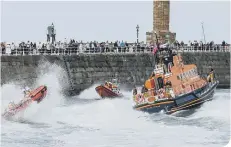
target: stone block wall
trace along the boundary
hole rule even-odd
[[[153,55],[149,54],[115,54],[109,55],[98,54],[90,55],[83,55],[61,56],[53,56],[55,55],[47,56],[1,56],[1,85],[14,81],[15,82],[21,84],[33,85],[41,71],[41,69],[46,72],[52,64],[57,65],[65,71],[65,75],[63,80],[66,85],[64,90],[65,94],[71,95],[75,95],[87,88],[96,83],[103,83],[107,80],[111,80],[112,78],[117,77],[120,83],[132,86],[135,84],[140,86],[148,78],[153,70],[154,65],[153,61]],[[226,52],[213,52],[209,53],[205,52],[197,52],[195,53],[184,53],[182,54],[185,64],[189,64],[193,63],[198,66],[198,72],[204,76],[209,72],[210,68],[212,68],[215,70],[216,76],[220,82],[219,87],[222,88],[230,88],[230,54]],[[50,64],[43,68],[38,67],[45,63],[49,63]]]

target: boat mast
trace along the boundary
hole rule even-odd
[[[157,53],[159,50],[159,46],[158,37],[156,31],[153,33],[155,34],[156,42],[157,50],[155,56],[155,62],[156,64]]]
[[[157,68],[156,63],[159,64],[157,63],[158,61],[157,59],[156,61],[157,57],[157,53],[159,50],[159,46],[158,39],[156,31],[154,33],[156,38],[156,42],[157,50],[154,56],[156,57],[154,57],[155,59],[155,68],[156,66]],[[155,85],[156,89],[159,89],[159,83],[157,79],[155,78],[157,77],[154,77]]]
[[[204,40],[205,45],[206,43],[205,35],[204,31],[203,22],[201,22],[202,26],[203,34]]]

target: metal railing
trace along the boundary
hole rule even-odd
[[[185,52],[230,52],[231,50],[231,46],[222,46],[208,47],[210,46],[202,47],[186,46],[184,47],[180,47],[179,46],[178,51]]]
[[[69,55],[88,54],[129,54],[152,53],[154,48],[150,47],[98,47],[90,48],[72,47],[68,47],[66,48],[49,48],[51,49],[43,48],[39,48],[41,49],[35,48],[23,48],[5,49],[0,49],[0,55],[3,56],[15,56],[34,55]],[[221,47],[223,46],[213,47],[206,47],[202,48],[200,47],[187,46],[183,47],[174,48],[171,50],[178,52],[229,52],[231,51],[231,47],[229,46]],[[166,51],[169,49],[160,49],[160,51]]]

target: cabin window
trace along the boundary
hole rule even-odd
[[[193,75],[193,71],[191,70],[189,71],[191,78]]]
[[[185,74],[183,74],[185,73],[181,74],[182,80],[185,79]]]
[[[187,72],[186,73],[187,78],[190,77],[189,71]]]
[[[197,70],[198,69],[194,68],[194,74],[197,75]]]
[[[193,76],[195,76],[195,69],[192,69]]]
[[[180,74],[181,80],[183,80],[184,79],[183,74]]]
[[[180,73],[179,77],[181,81],[182,79],[182,75]]]
[[[185,73],[183,73],[184,79],[187,78],[187,74]]]
[[[197,68],[195,68],[195,73],[197,76],[198,73]]]
[[[191,77],[192,76],[191,69],[189,72],[189,76]]]
[[[193,73],[195,77],[196,74],[195,69],[193,69]]]
[[[180,75],[181,80],[185,79],[184,78],[183,74],[180,74]]]

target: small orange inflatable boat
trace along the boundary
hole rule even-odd
[[[114,83],[108,82],[106,82],[103,86],[103,84],[99,86],[98,85],[95,89],[98,94],[103,98],[107,97],[107,98],[122,97],[123,95],[121,94],[119,88],[118,90],[117,82],[115,82],[116,80],[114,79]]]
[[[37,101],[37,103],[41,102],[46,95],[47,93],[47,87],[45,86],[41,86],[36,89],[30,92],[29,98],[30,96],[33,101]]]
[[[122,97],[122,94],[115,92],[108,88],[102,85],[101,86],[97,86],[95,89],[99,95],[103,98],[107,97],[108,98],[118,97]]]
[[[45,97],[47,93],[47,87],[44,85],[41,86],[35,89],[30,91],[28,97],[23,99],[23,100],[20,101],[19,104],[10,103],[8,107],[9,107],[7,111],[7,108],[4,113],[2,115],[3,117],[8,118],[13,116],[19,112],[25,110],[33,101],[37,101],[37,103],[40,103]]]

